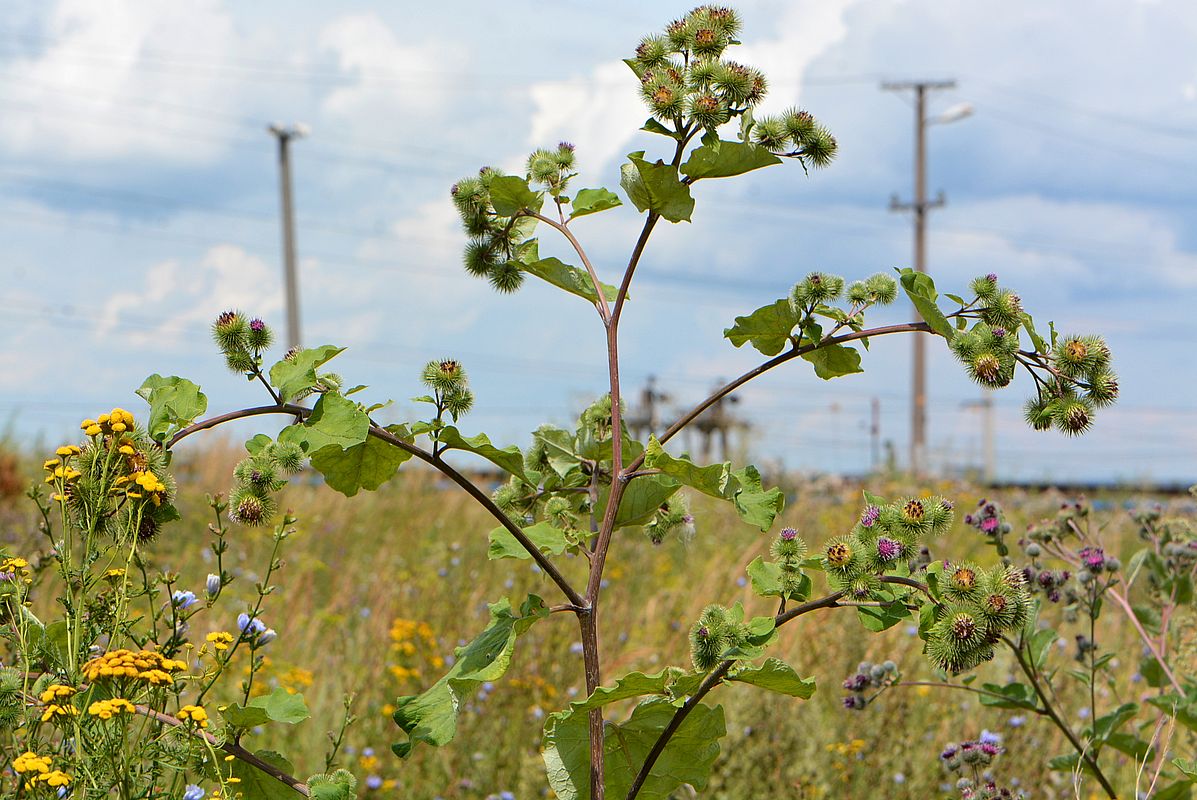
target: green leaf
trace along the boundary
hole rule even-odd
[[[569,218],[570,220],[583,216],[603,211],[622,205],[622,201],[612,192],[604,188],[597,189],[582,189],[578,191],[572,202],[572,210]]]
[[[245,442],[245,448],[250,455],[256,455],[260,452],[273,441],[268,435],[259,433]]]
[[[901,600],[891,603],[885,604],[879,607],[857,607],[858,617],[865,628],[874,632],[884,631],[909,617],[911,612]]]
[[[686,692],[682,691],[690,678],[697,677],[700,682],[703,676],[689,673],[677,667],[668,667],[652,675],[639,672],[631,672],[617,679],[614,687],[598,687],[586,701],[571,703],[571,711],[583,712],[629,698],[650,695],[659,695],[667,698],[676,706],[682,705]]]
[[[1182,780],[1173,783],[1155,792],[1151,796],[1152,800],[1189,800],[1192,796],[1192,781],[1188,780]]]
[[[515,445],[499,448],[492,444],[488,437],[482,433],[469,437],[463,436],[457,428],[450,425],[443,428],[440,433],[439,441],[445,448],[462,450],[473,453],[489,461],[509,473],[534,486],[538,481],[533,479],[526,473],[522,451]]]
[[[1049,351],[1046,343],[1036,330],[1031,315],[1024,311],[1021,315],[1022,322],[1037,353],[1045,354]]]
[[[667,136],[674,139],[678,138],[679,134],[675,131],[665,126],[654,118],[650,117],[640,129],[643,131]]]
[[[1177,722],[1192,731],[1197,732],[1197,713],[1194,712],[1193,703],[1191,699],[1174,694],[1168,694],[1149,698],[1147,702],[1158,708],[1174,718]]]
[[[747,316],[736,317],[733,326],[724,330],[724,335],[736,347],[740,347],[746,342],[751,342],[752,346],[764,355],[771,356],[778,354],[790,341],[790,335],[800,318],[788,299],[783,298],[770,305],[759,308]]]
[[[1108,738],[1106,744],[1111,747],[1129,756],[1140,762],[1144,761],[1150,754],[1152,749],[1150,744],[1134,735],[1125,733],[1113,733]]]
[[[271,367],[269,374],[271,384],[278,392],[282,402],[287,402],[303,392],[313,389],[317,383],[316,369],[345,350],[330,344],[315,348],[305,349],[279,361]]]
[[[370,425],[368,416],[354,402],[334,393],[321,393],[311,413],[305,422],[288,426],[278,436],[278,441],[297,444],[310,458],[326,448],[345,450],[366,442]]]
[[[781,568],[776,562],[766,561],[759,555],[748,566],[746,571],[755,593],[763,597],[780,597],[783,592],[781,577]]]
[[[836,344],[829,344],[804,354],[802,358],[814,365],[816,375],[824,380],[828,380],[845,375],[863,372],[859,352],[852,348]]]
[[[554,257],[532,261],[528,263],[516,262],[522,270],[575,295],[596,303],[597,297],[590,275],[584,270],[567,264]],[[610,301],[614,300],[617,294],[617,288],[604,283],[601,284],[604,296]]]
[[[259,800],[295,800],[296,791],[276,778],[239,759],[235,759],[229,763],[231,776],[239,779],[236,791],[241,793],[243,797]],[[294,773],[294,768],[288,760],[278,753],[270,750],[258,750],[253,755],[290,776]]]
[[[548,616],[549,610],[537,595],[529,595],[521,607],[519,615],[513,613],[509,600],[504,599],[490,606],[490,625],[469,644],[456,650],[456,659],[450,671],[429,689],[418,695],[397,698],[393,719],[408,737],[407,741],[393,743],[392,750],[401,757],[407,758],[416,744],[421,742],[440,747],[455,737],[457,714],[463,698],[472,694],[480,683],[501,678],[510,665],[516,639],[535,622]]]
[[[988,692],[1003,696],[999,698],[989,695],[980,695],[980,701],[981,705],[998,708],[1025,710],[1035,710],[1038,706],[1037,697],[1032,686],[1016,682],[1005,685],[986,683],[981,687]]]
[[[1191,760],[1185,760],[1181,758],[1175,758],[1170,762],[1186,776],[1193,780],[1197,781],[1197,761]]]
[[[615,528],[646,524],[663,503],[676,493],[680,486],[679,482],[665,475],[650,475],[637,477],[629,482],[625,487],[615,519]],[[605,510],[609,495],[609,486],[605,486],[600,489],[598,508],[601,514],[605,514]]]
[[[901,285],[919,313],[932,329],[950,341],[954,338],[956,331],[948,321],[936,303],[937,295],[933,281],[929,275],[907,268],[899,270]]]
[[[574,434],[566,430],[548,425],[543,425],[533,433],[534,440],[544,446],[547,460],[551,469],[559,476],[563,478],[569,473],[580,465],[581,459],[575,451],[576,442]]]
[[[547,522],[541,522],[529,527],[523,528],[523,532],[542,553],[553,555],[559,555],[564,552],[570,543],[566,532],[553,526]],[[531,555],[505,527],[497,527],[489,533],[488,559],[495,560],[506,558],[531,559]]]
[[[665,800],[681,785],[688,784],[700,791],[706,787],[714,761],[719,752],[718,740],[727,733],[722,707],[697,704],[681,724],[658,758],[638,796],[639,800]],[[678,710],[664,698],[656,698],[639,704],[625,723],[608,722],[604,731],[604,782],[607,796],[613,798],[625,797],[636,775],[659,736]],[[586,712],[572,709],[550,715],[546,723],[543,753],[549,784],[560,800],[582,800],[589,797],[589,734]]]
[[[776,658],[769,658],[760,667],[747,667],[736,672],[730,676],[730,680],[746,683],[764,689],[789,696],[808,699],[813,695],[816,689],[815,679],[802,679],[791,666]]]
[[[766,531],[770,528],[776,516],[784,507],[784,496],[780,489],[763,490],[759,472],[752,466],[733,471],[730,462],[700,467],[685,457],[676,458],[667,453],[654,436],[646,449],[645,465],[660,470],[664,474],[715,498],[731,501],[742,519],[747,523]]]
[[[1033,664],[1040,669],[1044,667],[1051,651],[1051,647],[1058,637],[1054,630],[1046,628],[1034,632],[1028,639],[1028,649]]]
[[[758,145],[742,142],[716,140],[713,145],[705,144],[692,152],[689,158],[679,169],[682,173],[694,179],[731,177],[757,169],[782,163],[781,159],[766,149]]]
[[[1097,719],[1093,727],[1094,740],[1099,743],[1104,743],[1117,729],[1134,717],[1140,707],[1134,703],[1125,703],[1113,711]]]
[[[535,213],[539,211],[543,202],[543,193],[533,191],[526,180],[517,176],[499,176],[491,179],[489,190],[491,202],[497,214],[504,217],[512,217],[525,210]]]
[[[411,454],[406,451],[373,436],[367,436],[366,441],[343,450],[333,447],[327,447],[312,456],[311,461],[312,467],[322,474],[328,486],[348,497],[354,496],[362,489],[373,491],[392,478],[402,464],[411,458]]]
[[[694,201],[687,186],[681,182],[675,167],[660,160],[653,163],[644,160],[642,151],[629,154],[629,162],[621,167],[621,185],[634,205],[641,212],[651,210],[670,222],[689,221],[694,208]]]
[[[276,687],[272,693],[254,698],[244,707],[232,703],[221,709],[222,716],[230,724],[236,727],[247,729],[273,721],[288,724],[296,724],[305,720],[311,716],[302,694],[291,694],[281,687]]]
[[[166,377],[154,374],[146,378],[136,393],[150,404],[150,416],[145,428],[155,441],[165,441],[171,434],[187,426],[207,410],[207,398],[196,384],[186,379],[175,376]]]

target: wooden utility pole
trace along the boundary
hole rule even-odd
[[[287,315],[287,345],[289,349],[300,347],[301,337],[300,306],[296,257],[294,217],[289,145],[292,139],[305,136],[307,132],[306,126],[299,124],[286,126],[276,123],[268,126],[268,131],[277,138],[280,181],[282,236],[285,296]]]
[[[955,80],[882,83],[882,89],[888,91],[914,91],[915,100],[914,196],[911,203],[901,203],[895,195],[891,200],[890,211],[912,211],[914,227],[914,270],[926,272],[925,245],[925,220],[928,209],[944,206],[944,194],[940,191],[935,199],[929,201],[926,196],[926,150],[925,143],[927,122],[926,113],[926,97],[928,90],[955,89]],[[925,337],[915,335],[913,339],[911,418],[911,433],[909,459],[911,472],[917,476],[922,474],[926,466],[926,362]],[[916,309],[916,317],[921,320]]]

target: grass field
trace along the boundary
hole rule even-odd
[[[388,716],[395,696],[415,693],[435,681],[455,648],[485,626],[487,602],[536,592],[555,603],[555,589],[525,561],[487,562],[487,534],[493,524],[459,492],[439,484],[429,474],[405,467],[400,477],[378,492],[347,499],[313,483],[295,483],[282,498],[298,517],[299,535],[288,541],[276,592],[267,598],[263,619],[280,634],[270,646],[264,688],[278,684],[303,693],[314,717],[277,740],[273,731],[249,745],[276,748],[291,757],[301,775],[323,770],[329,732],[339,726],[347,693],[357,720],[348,730],[339,760],[362,779],[362,796],[418,798],[546,797],[539,751],[542,717],[577,697],[583,682],[577,628],[571,616],[558,613],[520,640],[509,677],[479,692],[463,710],[455,743],[438,751],[424,746],[403,762],[389,752],[399,733]],[[894,689],[861,713],[842,709],[840,683],[863,660],[894,659],[908,680],[934,680],[908,624],[874,636],[863,630],[850,608],[810,615],[783,629],[774,653],[819,682],[819,692],[808,702],[727,686],[708,698],[726,707],[729,730],[706,798],[924,798],[945,796],[937,755],[944,743],[977,737],[984,728],[1002,735],[1010,753],[996,763],[998,776],[1017,779],[1038,798],[1076,797],[1071,775],[1046,771],[1045,759],[1067,749],[1061,737],[1037,719],[981,707],[973,694],[920,687]],[[640,534],[624,533],[613,547],[601,612],[605,676],[688,664],[687,629],[706,603],[743,601],[751,614],[775,610],[745,585],[744,566],[765,549],[768,537],[739,523],[729,508],[696,500],[697,536],[654,546]],[[179,573],[178,586],[202,594],[205,575],[214,569],[204,494],[226,490],[237,450],[216,447],[179,463],[183,520],[169,528],[152,547],[155,567]],[[797,527],[812,545],[847,530],[859,509],[859,491],[823,483],[795,489],[780,523]],[[227,590],[248,602],[272,544],[266,529],[233,528],[225,563],[240,579]],[[42,545],[34,535],[32,505],[17,498],[4,505],[3,543],[22,553]],[[1111,610],[1097,641],[1120,654],[1123,685],[1134,692],[1135,649],[1126,626]],[[1028,521],[1051,514],[1062,498],[1047,494],[1000,496],[1018,530]],[[960,524],[932,550],[936,556],[992,558],[974,531]],[[1135,545],[1121,495],[1100,513],[1123,556]],[[235,629],[238,605],[224,604],[225,618],[206,613],[195,618],[191,639],[200,642],[209,630]],[[976,487],[945,483],[926,487],[968,507],[979,499]],[[1012,666],[1002,657],[981,669],[983,679],[1004,683]],[[880,480],[870,490],[891,496],[914,488]],[[1123,699],[1102,690],[1098,705],[1111,708]],[[1132,763],[1118,770],[1124,786],[1134,783]],[[566,561],[570,574],[582,572],[582,565]],[[1078,796],[1095,796],[1087,783]],[[1073,710],[1088,703],[1076,697]]]

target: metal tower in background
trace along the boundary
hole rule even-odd
[[[277,138],[280,175],[281,213],[285,296],[287,319],[287,348],[299,348],[301,339],[300,306],[295,241],[295,233],[289,146],[292,139],[304,137],[308,132],[307,126],[302,124],[286,126],[276,122],[268,127],[268,131]]]

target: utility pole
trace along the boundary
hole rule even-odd
[[[287,313],[287,345],[289,349],[299,348],[301,339],[300,308],[296,255],[290,160],[290,141],[307,135],[307,126],[300,124],[286,126],[275,122],[268,127],[268,131],[277,138],[280,181],[282,236],[285,296]]]
[[[979,400],[965,402],[963,407],[979,409],[982,414],[983,456],[983,468],[982,475],[985,485],[992,485],[996,478],[996,459],[995,436],[994,405],[992,391],[987,389],[983,397]]]
[[[880,399],[876,397],[872,397],[870,405],[871,416],[869,429],[870,435],[870,458],[871,472],[877,473],[880,463]]]
[[[971,106],[960,106],[929,122],[926,116],[927,91],[953,89],[956,85],[954,80],[935,81],[883,82],[881,89],[888,91],[914,91],[915,103],[914,195],[911,203],[901,203],[896,195],[891,198],[890,211],[913,211],[914,235],[913,259],[915,271],[926,272],[925,224],[927,211],[945,205],[943,191],[939,192],[934,200],[928,200],[926,194],[926,128],[930,123],[954,121],[970,114]],[[909,461],[911,472],[917,476],[922,474],[926,466],[926,343],[924,337],[915,335],[913,339],[911,420],[911,432]],[[916,310],[916,318],[921,319]]]

